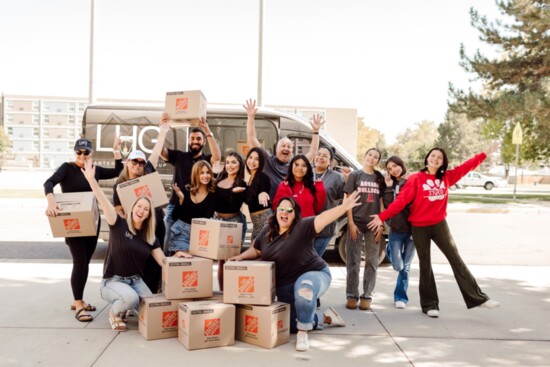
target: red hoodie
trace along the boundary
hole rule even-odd
[[[435,176],[424,172],[419,172],[411,175],[394,202],[384,211],[379,216],[383,222],[394,216],[403,210],[407,204],[411,203],[409,220],[413,226],[420,227],[434,225],[444,220],[446,216],[446,211],[448,200],[448,188],[454,185],[464,176],[483,162],[486,157],[486,153],[480,153],[453,169],[447,170],[444,174],[442,180],[438,180]]]

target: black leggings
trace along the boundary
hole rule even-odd
[[[161,276],[162,270],[152,255],[151,255],[146,262],[142,278],[153,294],[158,293],[160,288],[161,282]],[[161,245],[161,250],[163,247],[163,243],[165,235],[165,225],[163,219],[163,213],[161,208],[159,213],[157,208],[156,227],[155,236]]]
[[[66,238],[65,241],[69,248],[72,256],[73,263],[73,267],[71,275],[71,284],[74,300],[83,300],[83,295],[88,276],[90,262],[97,245],[98,236],[90,236],[88,237],[82,237]]]

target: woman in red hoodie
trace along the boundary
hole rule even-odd
[[[445,219],[448,200],[448,188],[453,186],[462,177],[481,164],[486,157],[497,150],[498,144],[492,143],[486,150],[453,169],[448,169],[448,159],[444,150],[440,148],[432,148],[424,159],[425,168],[419,172],[410,176],[406,184],[397,198],[388,208],[379,215],[375,215],[373,220],[368,225],[369,229],[373,230],[384,224],[382,223],[402,211],[411,202],[409,220],[412,225],[412,234],[419,260],[420,272],[419,288],[422,311],[431,317],[439,317],[439,303],[435,281],[431,264],[430,247],[432,239],[445,256],[451,266],[456,280],[468,309],[476,307],[494,308],[499,306],[498,302],[491,300],[480,288],[460,256]]]

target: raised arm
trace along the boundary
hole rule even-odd
[[[359,193],[356,191],[351,194],[344,197],[342,204],[331,209],[325,211],[315,217],[314,222],[315,229],[317,233],[320,233],[325,227],[333,222],[343,215],[347,212],[352,210],[353,208],[362,204],[358,202],[359,198]]]
[[[313,163],[314,158],[317,153],[319,146],[319,133],[321,126],[324,122],[322,116],[319,114],[315,114],[310,122],[313,131],[312,136],[311,143],[309,151],[306,156],[311,163]]]
[[[160,144],[160,156],[163,160],[167,161],[168,159],[168,152],[167,148],[164,148],[164,146],[166,135],[165,135],[163,140],[159,139],[161,138],[160,134],[160,132],[155,145]],[[168,126],[170,126],[169,124],[170,116],[168,113],[164,112],[161,117],[161,119],[159,125],[160,130],[162,130],[162,128],[160,128],[163,124],[168,124]]]
[[[255,126],[255,115],[257,111],[256,104],[256,100],[250,99],[245,102],[243,106],[247,113],[247,145],[251,148],[258,147],[262,146],[257,138]]]
[[[150,156],[149,157],[149,161],[154,168],[156,169],[158,162],[160,156],[163,151],[164,144],[166,139],[166,137],[171,128],[170,124],[169,124],[168,120],[161,119],[159,126],[159,132],[156,143]]]
[[[211,161],[210,163],[213,164],[221,159],[221,151],[219,146],[216,140],[214,139],[212,131],[211,131],[207,122],[206,118],[202,117],[201,118],[199,123],[199,127],[205,132],[210,148],[210,150],[212,154]]]
[[[117,136],[114,140],[113,147],[113,151],[114,159],[117,160],[121,160],[122,158],[120,151],[120,145],[121,141],[120,136]]]
[[[111,203],[107,198],[105,194],[100,187],[95,177],[95,167],[93,163],[92,159],[87,159],[85,164],[85,168],[81,170],[88,182],[92,190],[98,201],[99,205],[103,211],[106,220],[109,225],[113,225],[116,221],[117,217],[117,214],[114,207]]]

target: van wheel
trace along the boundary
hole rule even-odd
[[[337,246],[338,253],[341,259],[344,264],[346,263],[346,253],[347,247],[346,249],[347,239],[347,229],[345,229],[342,234],[338,239],[336,244]],[[383,235],[380,241],[379,252],[379,265],[386,259],[386,239]],[[365,260],[364,251],[362,251],[361,258],[362,262]]]
[[[494,186],[495,185],[491,182],[486,182],[484,186],[484,189],[488,190],[492,190]]]

